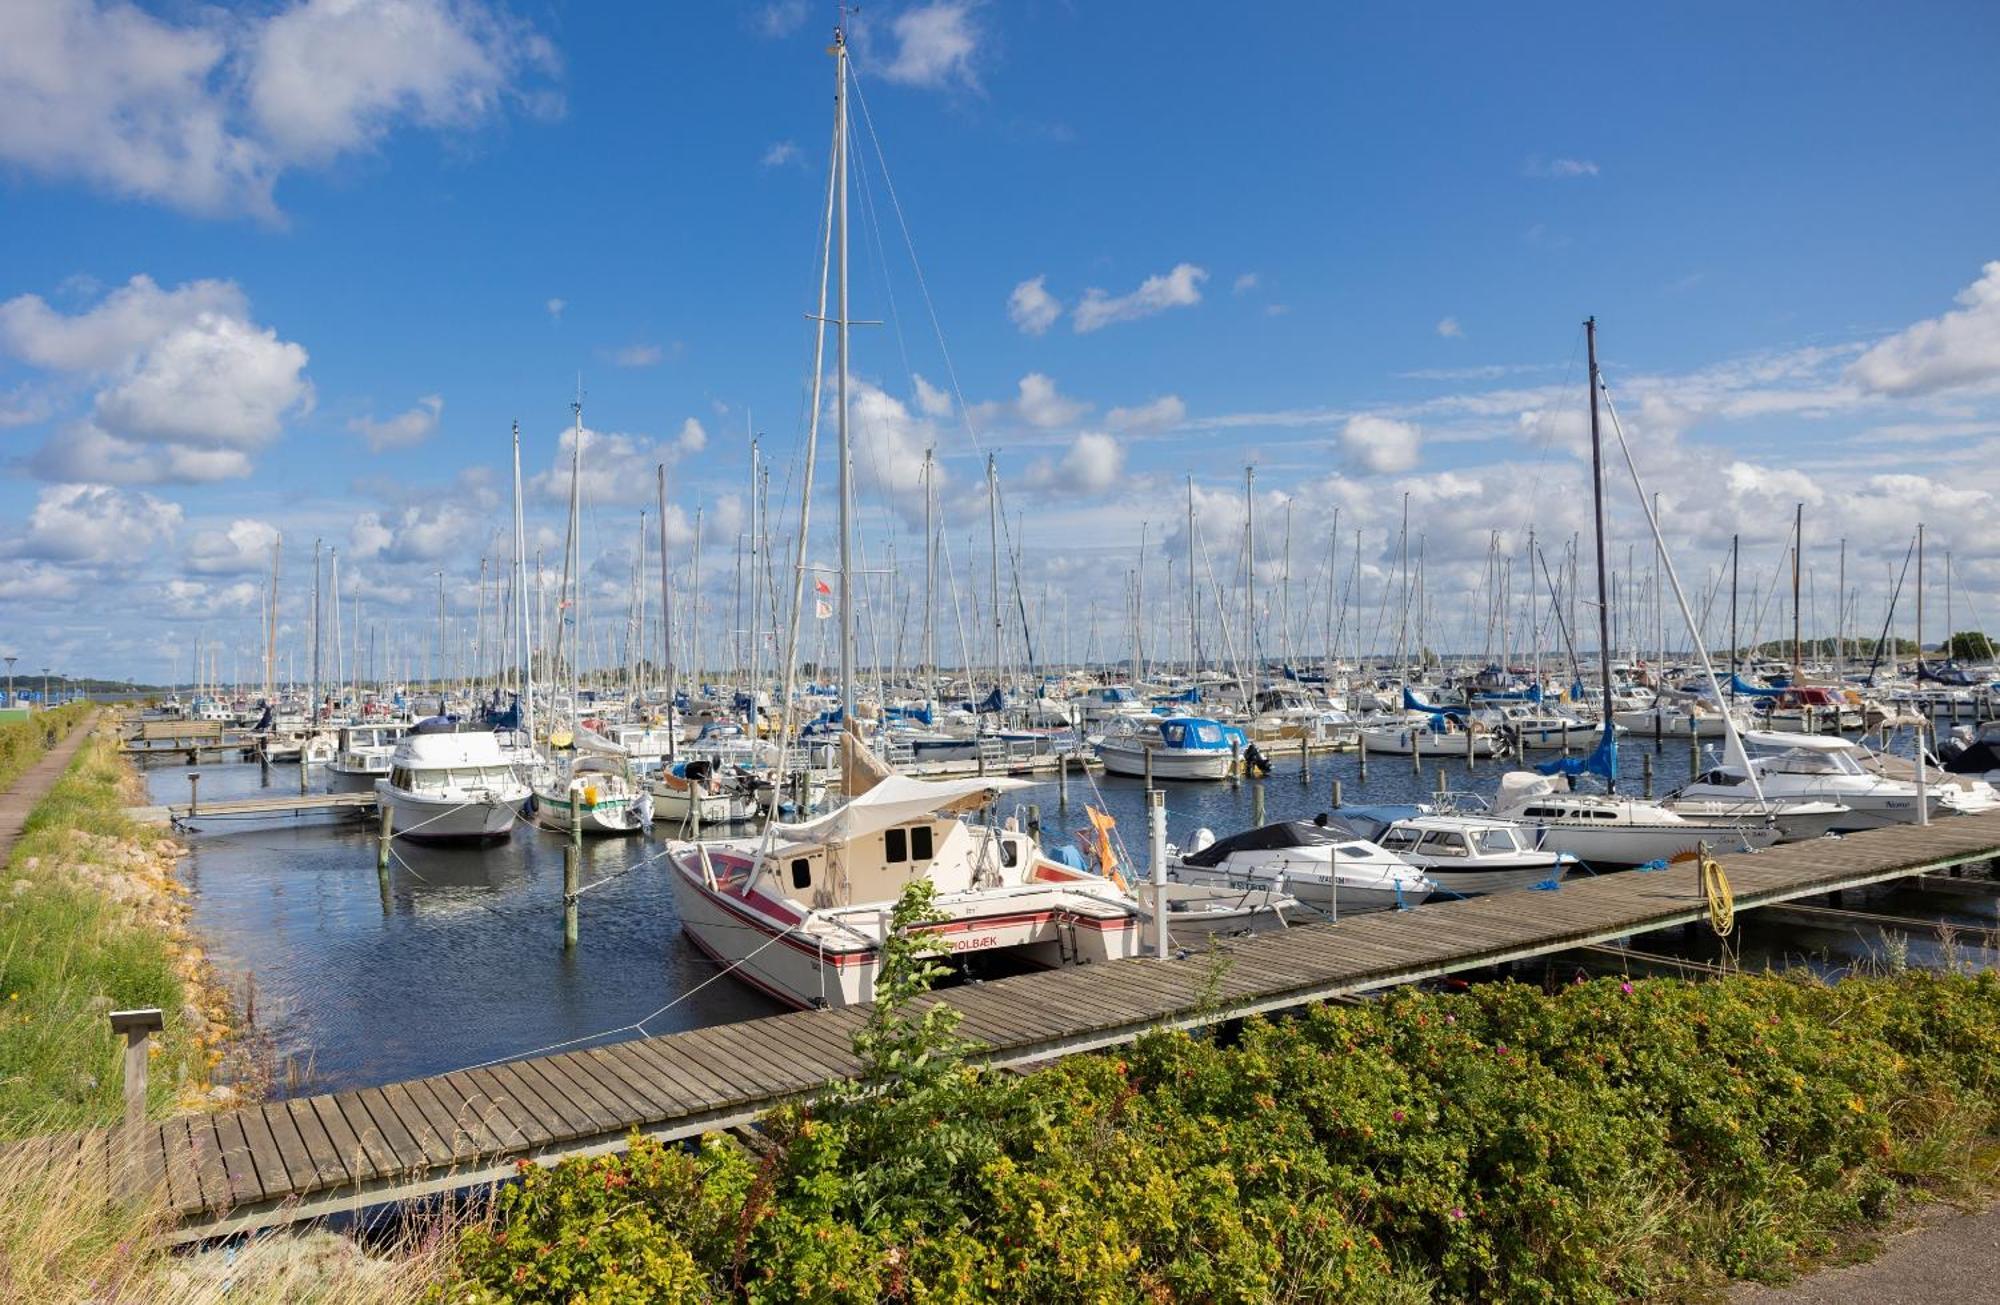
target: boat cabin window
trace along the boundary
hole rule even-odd
[[[918,861],[929,861],[933,855],[933,829],[928,825],[912,827],[909,831],[911,859]]]
[[[791,875],[792,887],[796,890],[802,890],[811,886],[811,869],[809,860],[805,858],[794,858],[791,863]]]
[[[1532,806],[1524,809],[1522,813],[1525,818],[1558,818],[1562,813],[1559,809],[1540,806]]]
[[[1741,785],[1744,781],[1743,777],[1721,768],[1702,774],[1697,782],[1705,785],[1726,787]]]
[[[1340,854],[1351,858],[1366,859],[1371,857],[1371,851],[1365,843],[1348,843],[1339,845],[1336,850]]]
[[[391,771],[390,780],[391,786],[408,790],[411,786],[410,775],[407,769],[399,767],[393,767]]]
[[[1391,828],[1378,841],[1382,847],[1392,850],[1408,850],[1416,845],[1420,837],[1419,831],[1403,828]]]
[[[1464,834],[1454,831],[1434,831],[1426,836],[1422,845],[1422,851],[1429,855],[1456,857],[1468,856],[1468,847]]]
[[[906,830],[897,828],[884,831],[884,861],[890,863],[900,863],[908,860],[908,838]]]
[[[1510,853],[1519,849],[1512,830],[1495,828],[1483,831],[1479,834],[1478,843],[1480,851],[1487,854]]]
[[[999,841],[1000,861],[1004,867],[1013,868],[1019,864],[1019,849],[1018,840],[1008,837],[1000,837]]]

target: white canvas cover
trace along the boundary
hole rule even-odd
[[[777,843],[841,843],[940,812],[962,811],[985,805],[1001,792],[1032,786],[1029,781],[1002,777],[972,778],[934,782],[891,773],[865,792],[829,812],[801,824],[773,824],[770,829]]]

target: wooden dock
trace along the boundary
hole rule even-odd
[[[146,1123],[131,1137],[115,1129],[29,1141],[34,1163],[81,1159],[159,1190],[180,1219],[178,1237],[195,1240],[504,1180],[520,1163],[620,1150],[634,1131],[669,1140],[742,1125],[784,1100],[806,1096],[859,1069],[850,1047],[864,1009],[803,1012],[449,1073],[409,1082]],[[1573,880],[1554,892],[1527,891],[1363,916],[1227,942],[1220,971],[1209,956],[1163,961],[1143,959],[1010,978],[936,994],[963,1013],[962,1033],[985,1044],[982,1059],[995,1066],[1017,1066],[1126,1042],[1150,1030],[1218,1022],[1618,940],[1707,918],[1692,866]],[[2000,814],[1818,840],[1724,859],[1738,911],[1965,866],[2000,856]]]
[[[373,790],[335,793],[278,795],[237,798],[204,799],[192,804],[187,802],[126,808],[127,816],[142,823],[179,825],[189,821],[213,817],[232,817],[277,816],[329,812],[370,812],[376,808],[377,800]]]

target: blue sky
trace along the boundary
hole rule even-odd
[[[1848,537],[1858,624],[1879,625],[1887,580],[1919,518],[1955,560],[1961,601],[2000,623],[1993,515],[2000,479],[2000,110],[2000,11],[1988,4],[1593,7],[1274,5],[1228,16],[1210,6],[871,3],[858,20],[853,314],[888,324],[855,329],[857,461],[870,557],[921,558],[917,460],[938,448],[954,564],[985,574],[981,462],[993,450],[1021,539],[1023,588],[1118,626],[1144,523],[1150,597],[1166,592],[1165,556],[1182,557],[1188,474],[1220,589],[1237,575],[1243,466],[1258,465],[1260,584],[1278,591],[1285,500],[1291,499],[1298,641],[1336,507],[1364,536],[1361,604],[1376,611],[1408,492],[1441,643],[1479,645],[1491,532],[1517,557],[1528,526],[1556,539],[1583,525],[1581,317],[1599,316],[1606,372],[1689,584],[1701,588],[1733,530],[1768,577],[1801,499],[1823,626],[1832,624],[1836,538]],[[22,0],[0,11],[0,510],[0,640],[29,663],[158,680],[184,668],[195,637],[253,647],[271,534],[285,535],[284,638],[296,645],[313,538],[341,551],[346,597],[405,646],[427,637],[441,569],[456,622],[470,618],[480,558],[504,556],[507,429],[520,420],[540,544],[556,563],[566,477],[552,474],[579,375],[586,392],[586,547],[599,617],[622,619],[636,523],[657,462],[669,461],[677,589],[702,504],[710,631],[725,626],[752,420],[773,456],[773,508],[790,518],[810,367],[809,328],[831,113],[830,5],[657,6],[433,0],[297,0],[232,8]],[[968,408],[961,408],[888,200],[878,139]],[[829,450],[815,519],[831,521]],[[1621,505],[1620,545],[1643,538]]]

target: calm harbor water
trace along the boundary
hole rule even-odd
[[[254,991],[256,1023],[298,1075],[299,1091],[340,1090],[441,1072],[595,1035],[631,1036],[628,1026],[649,1016],[645,1032],[661,1033],[772,1014],[780,1007],[723,975],[683,939],[658,838],[586,840],[579,947],[566,956],[560,946],[563,837],[523,825],[505,844],[483,849],[427,848],[399,840],[386,903],[377,884],[373,822],[317,815],[277,820],[199,819],[182,872],[193,893],[194,924],[215,963],[237,992]],[[1440,767],[1449,789],[1491,792],[1507,763],[1426,760],[1420,777],[1406,759],[1372,755],[1365,786],[1353,754],[1312,758],[1310,784],[1302,783],[1297,755],[1277,757],[1275,773],[1261,784],[1265,819],[1306,818],[1330,806],[1332,779],[1340,778],[1348,804],[1418,800],[1435,789]],[[1132,853],[1144,859],[1143,783],[1133,779],[1071,777],[1067,813],[1052,781],[1007,795],[1001,814],[1038,804],[1050,845],[1081,827],[1086,800],[1112,813]],[[1753,914],[1740,921],[1734,945],[1743,968],[1804,963],[1829,973],[1875,959],[1881,951],[1841,931],[1758,924]],[[1167,785],[1170,840],[1183,843],[1202,825],[1224,835],[1253,823],[1259,785],[1247,782]],[[1942,896],[1889,888],[1847,898],[1849,908],[1994,925],[2000,897]],[[1655,791],[1663,793],[1687,778],[1687,748],[1621,744],[1621,787],[1639,792],[1646,755],[1653,756]],[[201,765],[203,799],[262,793],[259,766]],[[147,774],[154,801],[186,800],[188,767],[159,765]],[[1643,948],[1715,958],[1715,939],[1663,933],[1643,939]],[[1911,941],[1909,962],[1935,965],[1945,958],[1935,942]],[[296,792],[297,767],[274,766],[268,792]],[[1962,958],[1993,965],[1995,952],[1972,949]],[[308,786],[323,791],[325,776],[315,767]]]

